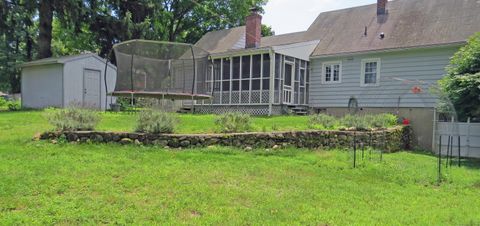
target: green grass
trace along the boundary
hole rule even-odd
[[[384,155],[384,161],[363,161],[357,169],[351,167],[352,154],[348,152],[339,150],[333,151],[290,149],[276,151],[258,150],[246,153],[232,148],[218,147],[190,150],[166,150],[154,147],[85,144],[51,144],[45,141],[38,142],[30,140],[34,134],[51,128],[45,123],[41,112],[26,112],[10,113],[0,112],[0,224],[154,224],[173,225],[177,224],[256,225],[352,225],[480,225],[480,170],[478,164],[445,171],[446,182],[438,186],[436,182],[436,158],[430,155],[406,152]],[[124,119],[134,116],[124,115],[110,115],[100,125],[100,129],[121,130],[132,128]],[[201,132],[206,130],[202,127],[212,125],[206,120],[199,126],[195,116],[183,116],[182,121],[191,122],[190,131]],[[254,119],[268,125],[268,118]],[[285,125],[291,124],[286,119]]]
[[[252,131],[262,132],[263,131],[280,131],[303,130],[308,129],[308,116],[274,116],[272,117],[252,117]],[[215,121],[216,115],[203,115],[181,114],[177,114],[179,121],[179,123],[174,133],[214,133],[218,131]],[[105,113],[101,113],[101,121],[97,129],[101,131],[134,131],[137,118],[137,113],[115,113],[107,112]],[[38,118],[38,123],[44,123],[46,128],[50,128],[50,127],[45,119],[43,119],[44,113],[37,111],[32,112],[10,113],[5,113],[4,118],[29,117],[33,116],[33,117]]]

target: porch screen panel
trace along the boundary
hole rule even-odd
[[[240,96],[241,96],[240,101],[241,104],[246,104],[250,103],[250,90],[251,66],[251,57],[249,56],[242,56],[242,64],[241,79],[242,77],[241,84],[241,91],[242,89]]]
[[[218,104],[220,103],[221,89],[221,66],[222,68],[221,60],[219,59],[215,59],[213,63],[213,75],[214,79],[213,90],[213,102],[214,104]]]
[[[274,80],[275,78],[274,85],[274,103],[279,104],[280,102],[281,83],[282,65],[283,65],[282,56],[279,54],[275,54],[275,65]]]
[[[306,62],[306,79],[305,83],[306,83],[305,87],[305,91],[306,95],[305,93],[306,98],[305,100],[305,104],[309,104],[309,88],[310,84],[309,86],[310,72],[310,63],[308,62]]]
[[[287,86],[291,86],[292,84],[292,65],[288,64],[285,64],[285,73],[284,84]]]
[[[230,65],[231,65],[230,58],[225,58],[223,59],[222,68],[222,95],[221,93],[222,98],[221,103],[224,104],[229,104],[230,102],[230,68],[231,70]]]
[[[263,54],[263,62],[262,79],[262,83],[261,102],[264,103],[269,103],[270,91],[269,92],[270,86],[270,62],[271,64],[270,58],[270,54]]]
[[[261,71],[262,63],[262,55],[258,54],[252,56],[252,72],[251,89],[250,96],[251,94],[250,102],[256,104],[260,103],[261,101],[261,75],[262,69]]]
[[[294,89],[294,102],[295,104],[299,104],[300,102],[299,96],[300,86],[300,65],[301,61],[299,59],[295,59],[295,64]]]
[[[241,68],[240,61],[240,57],[233,57],[232,60],[232,83],[231,102],[233,104],[239,104],[240,102],[240,66]]]

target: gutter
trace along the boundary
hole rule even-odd
[[[460,42],[447,43],[439,44],[427,45],[415,46],[405,47],[391,48],[375,50],[369,50],[352,52],[338,53],[332,54],[318,55],[314,56],[312,55],[311,54],[310,59],[317,59],[333,57],[338,57],[356,55],[375,53],[384,53],[400,51],[418,49],[430,49],[440,47],[453,47],[465,45],[468,41],[462,41]]]
[[[255,54],[260,53],[268,53],[271,49],[271,47],[263,47],[261,48],[242,49],[227,51],[229,52],[217,53],[211,53],[210,56],[213,59],[221,58],[226,57],[233,57],[247,55]]]

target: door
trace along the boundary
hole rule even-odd
[[[284,66],[285,68],[284,78],[283,97],[283,103],[288,104],[292,104],[293,102],[293,91],[294,67],[293,63],[286,62]]]
[[[100,80],[101,76],[101,72],[97,70],[85,69],[84,68],[83,90],[83,106],[89,108],[100,109],[100,103],[101,99],[100,90],[101,84]]]

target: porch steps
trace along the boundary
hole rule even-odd
[[[291,107],[290,108],[291,112],[296,115],[308,115],[308,108],[305,106],[293,106]]]
[[[193,112],[192,111],[192,107],[184,107],[180,108],[178,111],[177,109],[177,113],[185,114]]]

